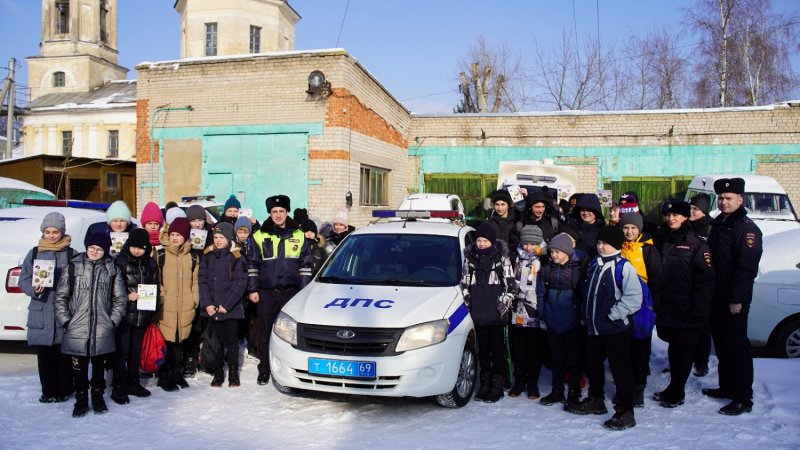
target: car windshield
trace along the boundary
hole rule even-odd
[[[364,234],[348,236],[340,245],[321,271],[318,282],[352,284],[400,286],[454,286],[459,283],[461,270],[461,252],[458,239],[454,237],[429,235],[401,234]]]
[[[756,214],[761,214],[778,218],[781,216],[791,216],[796,218],[796,215],[786,194],[766,193],[751,193],[749,192],[744,194],[744,205],[749,212]]]

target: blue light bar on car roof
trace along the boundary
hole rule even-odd
[[[183,202],[204,201],[210,201],[214,199],[216,197],[213,195],[204,195],[200,196],[187,196],[181,197],[181,201]]]
[[[372,210],[372,217],[381,218],[408,218],[406,219],[415,218],[450,218],[454,219],[458,217],[458,211],[427,211],[405,210]]]
[[[91,202],[79,200],[48,200],[28,199],[24,199],[22,204],[29,206],[39,206],[62,207],[67,207],[105,211],[109,208],[110,204],[107,203]]]

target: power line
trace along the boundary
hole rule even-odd
[[[339,46],[340,39],[344,25],[347,14],[347,13],[349,6],[350,0],[347,0],[346,6],[344,12],[340,26],[339,32],[338,34],[336,43],[335,48],[338,48]]]

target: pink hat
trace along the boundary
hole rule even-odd
[[[335,224],[339,223],[340,224],[347,226],[349,225],[349,214],[348,210],[343,208],[337,211],[334,217],[333,222]]]
[[[153,202],[148,202],[144,207],[141,214],[140,219],[142,226],[149,222],[158,222],[160,226],[163,226],[164,219],[161,211],[157,204]]]

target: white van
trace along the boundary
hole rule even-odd
[[[475,330],[459,285],[462,275],[464,247],[474,242],[474,229],[454,223],[421,219],[392,220],[396,212],[376,210],[372,216],[390,219],[355,230],[337,248],[313,280],[286,304],[276,320],[270,342],[270,359],[273,384],[281,393],[298,389],[349,394],[395,397],[433,397],[439,405],[452,408],[464,406],[471,398],[475,387],[477,368]],[[396,211],[397,215],[423,217],[420,211]]]

